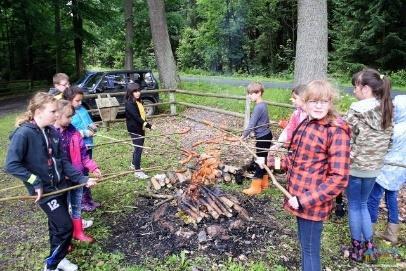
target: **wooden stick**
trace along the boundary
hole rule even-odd
[[[82,187],[86,185],[86,183],[82,183],[84,184],[80,184],[76,185],[63,189],[48,193],[42,195],[42,197],[45,197],[58,194]],[[133,173],[134,173],[134,169],[130,171],[126,171],[106,177],[100,178],[97,182],[98,184],[105,181],[115,178]],[[35,199],[38,197],[36,196],[16,196],[12,197],[0,198],[0,202],[2,202],[12,200],[24,200]],[[152,168],[147,168],[143,170],[147,172],[153,170],[158,169],[163,167],[150,167]],[[141,170],[137,170],[135,171],[139,171]]]
[[[281,186],[274,176],[272,172],[267,165],[264,164],[264,168],[268,174],[270,176],[273,183],[284,195],[290,199],[293,196],[282,186]],[[215,127],[215,128],[223,131],[233,136],[238,138],[241,144],[245,147],[247,151],[257,159],[258,157],[255,152],[253,152],[250,148],[242,139],[227,131],[220,129],[222,128]],[[213,127],[214,127],[210,122],[206,121],[205,120],[206,125]]]
[[[166,137],[171,135],[182,134],[188,133],[191,129],[192,128],[188,127],[182,131],[178,132],[176,132],[165,134],[152,135],[144,136],[139,135],[139,134],[128,132],[130,134],[138,136],[140,136],[136,138],[144,138],[161,137]]]
[[[95,136],[96,136],[109,139],[114,141],[114,143],[120,143],[120,140],[118,139],[107,136],[102,135],[98,134],[95,134]],[[139,145],[136,145],[132,143],[128,142],[121,142],[135,147],[137,147],[145,149],[153,149],[150,147],[143,146]]]
[[[24,187],[24,185],[19,185],[15,186],[6,188],[0,190],[0,192],[3,192],[8,190],[12,190],[12,189]]]

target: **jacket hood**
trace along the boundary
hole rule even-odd
[[[381,125],[382,119],[382,114],[380,108],[380,102],[374,98],[370,98],[372,99],[366,99],[353,103],[350,108],[351,109],[355,111],[355,115],[359,117],[362,121],[373,129],[376,130],[380,130],[378,131],[384,130]]]
[[[394,123],[397,123],[406,122],[406,95],[399,95],[395,97],[393,101],[394,107]]]
[[[38,126],[35,124],[31,122],[25,122],[23,123],[19,126],[10,134],[9,138],[11,141],[11,139],[18,130],[24,127],[26,127],[32,129],[38,129]]]

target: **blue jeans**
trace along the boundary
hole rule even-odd
[[[71,215],[73,219],[77,219],[81,217],[81,206],[83,191],[83,187],[79,187],[81,188],[72,189],[74,190],[69,191],[69,199],[71,206],[72,210],[72,214]]]
[[[323,221],[313,221],[297,217],[298,232],[298,236],[300,244],[301,250],[301,265],[303,271],[320,271],[321,269],[320,249],[321,245],[321,235],[323,228]]]
[[[349,223],[352,240],[353,239],[360,241],[370,241],[373,235],[371,218],[368,210],[367,203],[370,193],[375,183],[375,178],[364,178],[352,176],[350,175],[348,186],[346,190],[347,197],[348,201],[348,207]]]
[[[376,223],[378,219],[379,208],[379,204],[384,192],[385,194],[385,201],[388,211],[388,223],[399,224],[398,210],[398,206],[397,197],[398,191],[393,191],[387,190],[381,186],[376,182],[371,192],[368,201],[368,208],[370,215],[372,223]]]

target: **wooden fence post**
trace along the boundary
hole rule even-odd
[[[245,106],[244,123],[244,129],[248,127],[250,116],[250,99],[248,95],[246,95]]]
[[[175,93],[176,95],[176,90],[171,90],[169,93],[169,102],[171,103],[170,106],[170,111],[171,115],[176,115],[176,97]]]

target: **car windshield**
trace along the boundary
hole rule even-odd
[[[97,83],[100,79],[102,75],[103,74],[97,74],[93,76],[83,85],[83,88],[92,89],[94,88]]]

